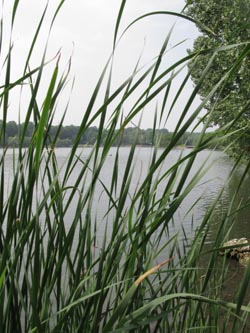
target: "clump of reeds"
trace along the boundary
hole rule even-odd
[[[230,303],[224,301],[215,285],[222,285],[224,274],[217,275],[218,253],[227,233],[228,219],[233,213],[233,201],[221,223],[214,242],[214,249],[209,255],[202,276],[199,269],[199,260],[204,248],[206,233],[213,218],[216,201],[207,212],[189,247],[182,246],[177,235],[169,235],[168,226],[175,218],[175,213],[206,171],[206,164],[200,166],[195,175],[191,175],[192,166],[199,152],[208,147],[212,141],[223,140],[223,135],[230,136],[230,125],[221,131],[220,139],[212,135],[204,139],[209,115],[203,116],[204,126],[196,146],[167,167],[162,165],[185,131],[196,128],[196,120],[208,100],[227,80],[226,74],[210,93],[190,115],[189,110],[213,62],[213,53],[210,49],[211,60],[183,109],[171,141],[164,149],[157,149],[157,141],[152,149],[147,170],[136,187],[132,186],[136,154],[136,144],[130,146],[127,160],[121,175],[119,138],[128,124],[143,111],[145,106],[163,93],[159,116],[156,112],[154,129],[160,126],[172,111],[189,77],[188,73],[177,91],[171,107],[167,109],[166,105],[173,80],[187,62],[194,61],[200,54],[190,54],[174,63],[169,67],[160,70],[161,60],[168,46],[168,35],[157,59],[148,67],[135,66],[135,70],[122,85],[111,91],[112,65],[121,19],[126,1],[122,1],[115,28],[114,49],[91,97],[82,119],[78,134],[68,156],[63,162],[58,160],[55,146],[63,119],[56,134],[51,138],[50,131],[57,104],[68,78],[68,71],[61,74],[59,55],[50,61],[55,65],[41,106],[38,101],[44,73],[47,68],[46,48],[36,68],[30,68],[30,62],[46,12],[42,16],[30,47],[21,77],[12,83],[11,76],[13,47],[11,37],[7,54],[1,54],[1,59],[5,59],[1,73],[1,83],[0,101],[2,120],[0,135],[2,148],[0,163],[0,332],[193,332],[229,332],[228,327],[231,322],[232,332],[244,332],[250,307],[243,304],[245,290],[250,278],[250,268],[248,267],[239,289],[237,298]],[[17,149],[12,150],[5,141],[5,128],[12,91],[20,88],[30,95],[23,128],[19,135]],[[87,149],[78,149],[80,138],[97,119],[99,132],[95,145]],[[101,176],[102,172],[114,142],[118,142],[110,171],[110,182],[106,185]],[[29,121],[34,121],[35,129],[29,148],[22,149]],[[131,98],[136,100],[123,118],[123,104]],[[97,194],[106,205],[106,212],[98,213]],[[12,27],[14,27],[19,1],[13,1]],[[101,89],[105,89],[105,100],[97,107],[98,98]],[[56,24],[55,18],[63,2],[58,7],[51,24]],[[164,12],[160,14],[178,15],[186,20],[185,15]],[[107,131],[105,141],[101,140],[104,127]],[[250,47],[246,45],[245,56],[249,56]],[[235,67],[228,70],[231,76],[236,71]],[[103,87],[106,76],[108,80],[107,87]],[[112,102],[112,113],[107,109]],[[223,260],[222,272],[227,267]]]

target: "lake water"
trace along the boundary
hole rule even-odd
[[[173,235],[179,232],[179,241],[183,242],[186,236],[190,243],[194,236],[195,230],[201,223],[206,213],[211,206],[221,190],[224,189],[222,194],[215,208],[212,226],[209,230],[206,238],[204,251],[213,249],[214,243],[218,229],[232,199],[242,175],[243,166],[238,168],[228,182],[228,179],[234,164],[230,158],[220,151],[214,151],[206,150],[199,153],[187,181],[188,182],[203,164],[208,168],[203,177],[183,202],[177,211],[174,218],[174,223],[169,223],[169,234]],[[245,178],[235,201],[235,209],[240,203],[244,207],[237,213],[232,215],[231,219],[234,225],[228,238],[238,238],[245,237],[250,239],[250,207],[249,203],[250,195],[250,178],[248,174]],[[145,178],[148,170],[148,166],[153,150],[152,148],[141,147],[137,147],[135,156],[134,169],[131,186],[131,195],[135,189]],[[236,261],[232,260],[228,260],[229,266],[229,271],[227,277],[227,282],[223,287],[223,298],[229,301],[232,301],[239,285],[245,269]],[[101,245],[105,225],[102,222],[107,211],[107,198],[101,184],[97,183],[96,193],[93,205],[96,216],[99,221],[99,241]],[[112,148],[102,169],[100,176],[100,180],[108,187],[111,181],[112,170],[115,160],[116,148]],[[177,161],[180,156],[184,156],[190,153],[189,149],[176,149],[171,151],[161,166],[160,174],[167,170]],[[119,149],[119,162],[118,187],[120,186],[130,150],[128,146]],[[58,158],[62,162],[68,157],[69,149],[57,149],[56,154]],[[90,148],[85,148],[83,152],[79,150],[78,153],[82,153],[82,160],[89,155]],[[207,256],[201,256],[200,266],[207,267]],[[159,197],[166,184],[163,182],[157,189]],[[246,298],[250,301],[250,291]],[[111,232],[112,228],[112,220],[109,226]],[[166,258],[158,258],[160,262]],[[185,236],[182,231],[182,227],[185,232]],[[198,200],[197,205],[193,205]]]
[[[219,151],[212,151],[206,150],[199,153],[195,161],[191,172],[187,180],[187,183],[203,164],[210,167],[199,182],[183,202],[174,217],[174,223],[169,223],[169,234],[173,235],[178,232],[180,243],[186,238],[191,242],[195,231],[203,219],[207,211],[211,206],[221,190],[224,190],[215,208],[213,227],[209,229],[206,239],[206,249],[212,249],[216,234],[221,222],[234,194],[242,174],[242,168],[238,168],[229,181],[227,181],[233,166],[233,162],[226,155]],[[103,188],[103,184],[108,187],[111,181],[112,173],[112,169],[115,161],[116,151],[115,147],[111,149],[100,174],[100,181],[97,182],[96,191],[93,201],[93,212],[94,216],[99,222],[98,236],[100,244],[106,223],[102,223],[108,207],[108,199]],[[237,214],[233,214],[234,226],[230,234],[230,238],[235,238],[246,237],[250,239],[250,207],[249,203],[250,195],[250,178],[248,174],[245,179],[237,196],[235,207],[240,203],[244,206]],[[132,194],[145,177],[147,173],[149,162],[152,156],[153,149],[149,147],[137,147],[133,164],[134,168],[130,192]],[[225,288],[225,294],[231,300],[235,289],[239,285],[244,269],[238,262],[232,261],[230,264],[230,270],[229,283]],[[162,164],[159,174],[163,173],[171,167],[180,157],[190,153],[189,149],[176,149],[171,151]],[[128,146],[119,149],[118,187],[121,186],[121,182],[124,172],[130,150]],[[63,172],[70,150],[66,148],[61,148],[55,150],[59,168]],[[12,170],[13,152],[8,152],[6,158],[6,192],[12,180]],[[76,166],[68,182],[69,186],[74,183],[78,176],[83,165],[80,161]],[[76,153],[81,155],[82,161],[86,160],[91,151],[91,148],[79,148]],[[67,215],[66,221],[72,222],[72,215],[75,211],[75,207],[71,207]],[[160,196],[166,182],[157,188],[157,195]],[[91,181],[91,170],[86,181]],[[112,223],[110,223],[108,232],[111,233],[112,229]],[[197,200],[197,205],[193,205]]]
[[[206,212],[212,204],[220,191],[224,188],[223,193],[215,209],[218,221],[214,221],[214,228],[209,231],[206,240],[206,244],[213,244],[214,239],[217,228],[233,196],[242,175],[242,171],[239,167],[229,182],[227,181],[233,166],[233,162],[223,153],[219,151],[214,151],[206,150],[199,153],[195,161],[187,181],[192,177],[203,164],[209,167],[205,174],[181,205],[175,215],[174,224],[169,224],[169,228],[170,234],[176,233],[183,226],[187,237],[191,240],[194,231],[200,224]],[[245,203],[245,208],[240,210],[234,217],[235,222],[234,227],[231,233],[232,238],[246,237],[250,239],[250,178],[249,174],[245,179],[237,196],[237,203]],[[115,161],[116,147],[110,149],[110,151],[105,163],[101,171],[99,179],[97,183],[93,206],[98,219],[102,221],[107,209],[107,198],[104,192],[102,182],[108,187],[111,181],[112,173],[112,169]],[[130,192],[133,193],[138,186],[144,179],[147,173],[150,160],[154,149],[145,147],[137,147],[135,153],[134,168]],[[171,151],[162,164],[159,175],[167,170],[177,161],[179,157],[190,153],[189,149],[176,149]],[[119,148],[118,189],[121,183],[130,150],[128,147]],[[13,151],[8,151],[5,161],[5,187],[7,192],[11,185],[12,177]],[[70,148],[57,148],[56,153],[59,168],[63,175],[64,166],[70,152]],[[78,162],[68,182],[68,185],[74,184],[82,167],[82,162]],[[86,160],[92,149],[84,147],[77,150],[77,154],[81,155],[82,161]],[[163,182],[157,189],[159,197],[166,184]],[[91,182],[91,170],[86,180]],[[190,207],[199,199],[198,203],[192,208]],[[102,225],[100,222],[100,234],[102,234]],[[72,207],[73,214],[75,207]],[[70,210],[69,212],[69,222],[70,220]]]
[[[218,221],[214,221],[216,231],[216,225],[218,225],[232,198],[239,182],[242,172],[240,168],[234,173],[229,182],[227,181],[233,166],[233,162],[223,152],[206,150],[199,153],[195,161],[191,172],[187,181],[196,173],[204,162],[208,169],[202,178],[192,191],[184,201],[176,213],[175,220],[173,225],[169,225],[170,233],[174,233],[183,226],[188,238],[192,238],[193,230],[199,226],[206,212],[214,201],[220,191],[224,188],[223,193],[216,207]],[[235,224],[232,233],[232,238],[245,237],[250,238],[250,224],[249,219],[250,207],[248,204],[250,197],[250,178],[248,175],[242,184],[241,189],[237,197],[237,202],[245,203],[246,207],[234,216]],[[147,173],[149,161],[152,155],[152,149],[144,147],[137,147],[135,155],[133,176],[130,191],[132,194],[135,189],[144,179]],[[101,183],[97,182],[96,194],[94,199],[95,211],[98,215],[98,219],[102,220],[107,208],[105,194]],[[108,187],[111,181],[112,171],[115,159],[116,148],[112,148],[100,174],[100,180]],[[190,152],[189,148],[188,150],[175,149],[170,152],[161,167],[161,173],[165,172],[172,165],[177,161],[180,155],[184,156]],[[118,187],[120,186],[130,149],[129,147],[124,147],[119,149],[119,162]],[[62,166],[67,159],[70,150],[66,148],[55,149],[59,167]],[[81,155],[82,160],[86,159],[89,155],[91,148],[78,149],[77,153]],[[70,181],[73,185],[83,164],[79,163],[79,170],[77,166],[71,176]],[[211,229],[205,242],[212,244],[214,240],[214,233]],[[163,190],[165,183],[164,183],[157,188],[159,196]],[[198,198],[200,200],[192,209],[191,207]]]

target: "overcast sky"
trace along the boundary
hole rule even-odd
[[[48,54],[48,58],[52,57],[61,49],[60,70],[65,69],[69,58],[72,54],[71,80],[76,79],[72,94],[66,89],[61,103],[66,104],[69,95],[71,95],[68,112],[64,123],[78,125],[82,118],[84,111],[100,74],[112,50],[113,35],[116,17],[120,6],[120,0],[66,0],[56,20],[50,36]],[[162,69],[185,55],[187,49],[192,47],[193,41],[198,36],[198,31],[192,23],[176,17],[164,15],[159,15],[146,18],[133,26],[122,39],[115,54],[114,73],[112,85],[113,89],[123,82],[132,72],[139,56],[143,50],[141,65],[148,64],[156,57],[172,25],[176,23],[170,42],[169,48],[182,41],[186,41],[169,51],[164,60]],[[22,74],[24,60],[26,56],[39,19],[46,4],[44,0],[34,1],[22,0],[18,9],[16,22],[13,34],[14,43],[12,76],[13,80]],[[180,12],[185,4],[185,0],[128,0],[123,15],[120,32],[135,18],[145,13],[159,10]],[[44,26],[38,44],[35,49],[31,64],[33,66],[39,65],[52,14],[59,1],[55,0],[50,0],[48,12]],[[17,120],[19,112],[22,122],[25,112],[25,94],[21,97],[22,103],[19,102],[19,96],[13,93],[13,98],[9,108],[8,120]],[[169,120],[166,126],[169,130],[173,130],[186,99],[192,88],[191,81],[182,95],[178,108]],[[8,31],[7,27],[11,12],[12,0],[5,0],[3,10],[5,33],[4,46],[2,56],[6,52],[8,44],[7,39]],[[141,125],[144,129],[152,126],[156,100],[152,106],[144,112]],[[59,122],[64,105],[59,105],[54,122]],[[185,74],[176,79],[176,90]],[[129,103],[124,107],[129,109]],[[48,70],[48,77],[51,75]]]

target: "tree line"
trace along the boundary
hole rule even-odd
[[[155,130],[151,128],[145,129],[141,129],[137,127],[127,127],[117,137],[113,144],[115,146],[119,144],[123,146],[131,145],[135,143],[138,145],[151,146],[156,144],[162,147],[166,146],[170,143],[173,134],[166,129],[157,129]],[[48,129],[48,138],[49,142],[55,142],[55,147],[68,147],[72,146],[79,130],[79,126],[71,125],[63,126],[61,127],[53,125]],[[17,146],[24,130],[24,124],[18,124],[14,121],[10,121],[6,123],[5,134],[5,143],[9,146],[13,147]],[[82,145],[93,145],[96,141],[98,133],[98,128],[94,126],[86,129],[86,130],[81,137],[79,144]],[[200,133],[195,133],[185,132],[176,144],[177,145],[193,146],[197,141]],[[29,122],[27,126],[23,140],[23,146],[26,147],[30,144],[35,131],[35,126],[33,122]],[[104,129],[102,133],[101,142],[103,143],[106,138],[108,131]],[[2,121],[0,121],[0,128],[2,128]]]

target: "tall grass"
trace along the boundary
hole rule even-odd
[[[199,182],[207,169],[207,163],[203,164],[193,176],[191,172],[199,152],[209,147],[211,141],[223,140],[224,136],[230,136],[230,124],[220,132],[221,137],[211,136],[205,140],[208,119],[203,116],[204,126],[197,145],[187,154],[180,154],[179,159],[167,167],[163,163],[186,130],[195,130],[204,105],[213,94],[223,86],[229,76],[234,75],[244,58],[250,55],[249,44],[234,65],[193,112],[189,112],[217,52],[223,52],[223,48],[204,52],[211,52],[211,60],[183,108],[171,141],[164,149],[158,149],[157,143],[152,147],[146,174],[141,176],[140,182],[135,186],[133,176],[137,155],[136,142],[130,147],[127,160],[121,171],[121,149],[118,143],[110,170],[110,181],[105,184],[102,175],[114,142],[120,142],[125,128],[142,112],[146,105],[163,95],[155,113],[154,130],[164,124],[184,90],[190,73],[187,74],[176,93],[171,106],[167,107],[171,85],[177,75],[189,61],[195,61],[199,54],[190,54],[160,71],[160,65],[168,46],[169,34],[158,56],[150,66],[142,67],[135,61],[135,70],[122,85],[111,90],[113,58],[120,34],[120,24],[126,1],[122,1],[115,28],[112,54],[100,76],[83,116],[75,142],[63,162],[58,159],[55,147],[63,118],[55,136],[50,137],[50,130],[59,100],[67,83],[69,71],[61,72],[59,55],[50,61],[54,66],[41,106],[37,95],[42,93],[42,80],[47,73],[48,61],[46,56],[47,44],[38,66],[32,70],[30,63],[47,10],[42,15],[28,53],[22,76],[12,83],[11,79],[13,47],[10,35],[8,54],[0,53],[4,62],[1,77],[0,103],[3,120],[0,134],[2,147],[0,165],[0,252],[0,332],[213,332],[247,332],[247,319],[250,307],[244,304],[244,294],[250,279],[250,267],[246,268],[236,299],[229,303],[221,299],[220,288],[223,283],[227,266],[226,261],[220,259],[220,274],[218,275],[218,253],[227,235],[232,217],[235,213],[234,197],[225,214],[214,241],[214,250],[210,252],[202,276],[199,270],[199,261],[204,249],[206,234],[214,215],[216,205],[221,193],[204,216],[190,246],[181,243],[177,235],[169,235],[167,226],[174,221],[177,211],[185,199]],[[19,134],[19,148],[12,150],[5,140],[5,130],[12,90],[26,89],[28,84],[30,95],[23,129]],[[99,131],[94,147],[78,149],[81,136],[97,120]],[[29,121],[34,121],[35,129],[29,148],[22,149]],[[123,105],[130,99],[135,102],[124,118]],[[12,22],[13,29],[20,0],[13,3]],[[97,195],[105,203],[106,211],[98,212]],[[148,15],[176,15],[189,20],[185,15],[166,12],[155,12]],[[55,23],[63,0],[59,5],[52,20],[51,29]],[[100,104],[99,95],[103,88],[105,92],[104,102]],[[108,129],[105,141],[101,144],[103,128]],[[248,174],[248,164],[241,180]],[[131,24],[140,24],[141,17]],[[108,109],[112,103],[112,114]]]

